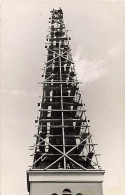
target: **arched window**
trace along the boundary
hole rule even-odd
[[[68,189],[64,189],[62,195],[71,195],[71,191]]]
[[[53,195],[59,195],[55,193],[52,193],[54,194],[50,194]]]
[[[78,193],[75,195],[84,195],[82,193]]]

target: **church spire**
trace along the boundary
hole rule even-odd
[[[36,135],[36,142],[34,146],[34,160],[30,170],[27,171],[27,182],[28,190],[30,195],[94,195],[92,194],[103,195],[102,186],[104,170],[100,170],[100,169],[94,147],[95,145],[92,141],[92,136],[89,130],[89,120],[87,119],[85,105],[82,101],[81,94],[79,90],[79,82],[77,79],[75,71],[74,62],[72,58],[71,50],[69,42],[70,38],[68,37],[64,22],[62,9],[60,9],[51,11],[50,26],[50,30],[47,39],[46,50],[47,48],[47,57],[44,70],[44,80],[41,84],[43,85],[43,94],[41,102],[38,104],[40,115],[37,121],[38,123],[38,131]]]
[[[74,63],[69,42],[70,38],[67,33],[64,22],[63,17],[63,12],[61,8],[57,10],[51,10],[50,26],[50,30],[47,36],[47,43],[45,47],[47,50],[47,58],[44,69],[44,81],[42,82],[43,88],[43,96],[41,101],[39,107],[40,116],[38,120],[38,133],[34,136],[36,136],[36,143],[34,147],[34,161],[31,169],[41,169],[45,170],[52,169],[58,169],[62,170],[69,169],[80,169],[84,170],[91,169],[100,169],[97,159],[94,147],[95,145],[92,141],[92,136],[89,130],[90,125],[86,115],[86,110],[85,105],[82,101],[81,94],[79,90],[79,81],[77,80]]]

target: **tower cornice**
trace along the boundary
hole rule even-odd
[[[27,173],[27,182],[28,192],[30,188],[30,183],[35,182],[46,183],[50,182],[48,183],[102,183],[103,181],[103,176],[105,172],[105,170],[89,170],[85,171],[81,170],[70,170],[66,171],[64,170],[60,171],[54,170],[45,171],[41,170],[37,170],[33,169],[35,170],[28,170]]]

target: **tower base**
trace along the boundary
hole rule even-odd
[[[102,184],[104,171],[102,170],[93,170],[85,171],[77,170],[73,171],[69,170],[64,171],[52,171],[30,170],[31,171],[27,171],[27,182],[28,190],[30,195],[103,195]]]

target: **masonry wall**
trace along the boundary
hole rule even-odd
[[[51,194],[56,193],[58,195],[62,195],[62,193],[64,189],[68,189],[70,190],[72,195],[76,195],[77,193],[81,193],[83,195],[103,195],[102,187],[102,183],[101,182],[99,183],[51,183],[53,182],[49,183],[35,182],[31,182],[30,185],[30,195],[53,195]]]

